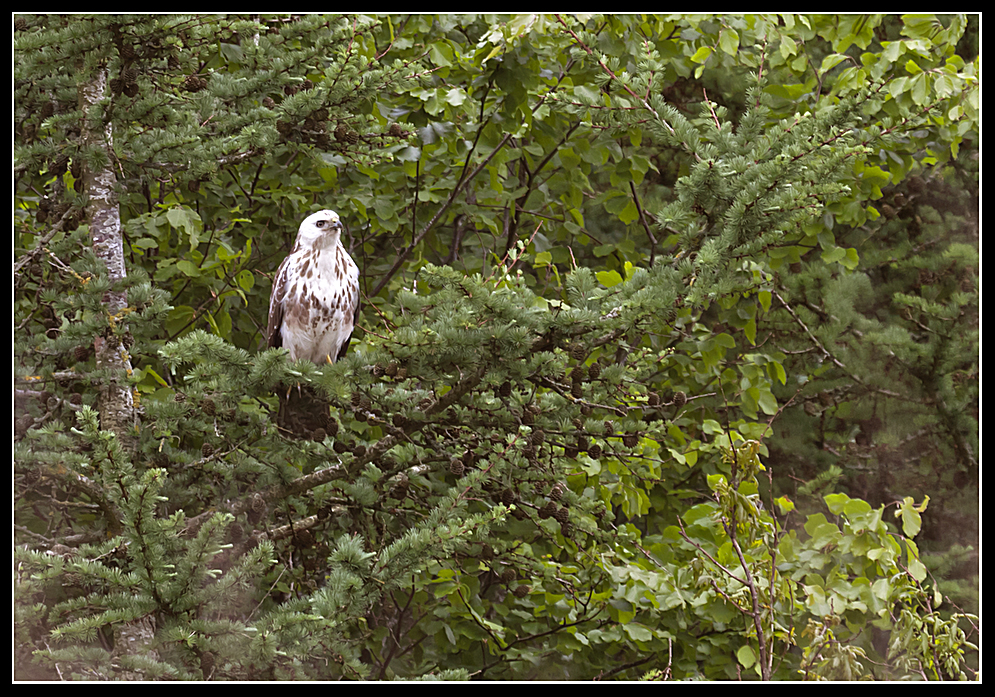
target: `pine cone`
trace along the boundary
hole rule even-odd
[[[623,445],[628,448],[634,448],[638,443],[639,439],[639,435],[636,433],[627,433],[622,436]]]
[[[318,428],[313,431],[312,436],[312,440],[316,442],[323,442],[327,436],[327,431],[323,428]]]
[[[517,571],[513,568],[506,568],[501,575],[501,581],[506,584],[510,584],[517,579]]]
[[[213,671],[215,664],[215,656],[210,652],[202,652],[200,656],[200,663],[203,676],[206,677],[210,676]]]
[[[196,75],[190,75],[185,78],[183,86],[186,91],[193,92],[198,92],[205,88],[207,84],[206,80]]]
[[[569,522],[569,513],[567,507],[560,507],[555,510],[553,514],[553,518],[562,524]]]
[[[588,449],[588,454],[591,458],[596,460],[600,458],[602,453],[602,447],[596,443],[591,445]]]
[[[674,394],[673,403],[678,409],[683,407],[687,401],[687,397],[686,393],[682,391],[679,391]]]
[[[204,413],[210,416],[214,416],[216,413],[216,404],[211,398],[207,398],[202,401],[202,409]]]
[[[409,486],[407,480],[399,482],[390,488],[388,495],[390,497],[402,501],[407,495]]]
[[[237,522],[231,525],[228,529],[228,540],[230,543],[237,544],[244,538],[244,528]]]
[[[461,477],[463,474],[465,469],[462,461],[454,457],[451,461],[449,468],[450,473],[457,477]]]
[[[410,485],[410,480],[406,473],[400,472],[396,477],[391,488],[392,495],[397,490],[403,489],[404,491],[401,496],[406,495],[406,492]],[[399,490],[397,493],[401,493]]]
[[[558,501],[562,498],[565,488],[565,487],[561,482],[554,485],[549,494],[549,497],[554,501]]]
[[[202,444],[201,451],[202,457],[207,458],[214,454],[214,447],[209,443],[206,442]]]
[[[528,586],[523,584],[516,586],[513,592],[516,598],[522,599],[529,594],[529,590]]]
[[[247,515],[249,521],[254,525],[261,521],[266,511],[267,506],[264,498],[260,494],[256,493],[252,497]]]
[[[583,394],[583,383],[579,382],[573,382],[571,386],[571,393],[574,398],[578,399],[582,398]]]

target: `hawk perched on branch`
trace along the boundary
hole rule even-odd
[[[337,212],[323,210],[309,216],[302,222],[292,251],[278,269],[271,292],[266,340],[269,347],[286,347],[292,360],[307,359],[317,364],[332,363],[345,356],[360,309],[358,268],[341,243],[342,224]]]

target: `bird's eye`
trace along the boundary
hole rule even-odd
[[[326,223],[326,221],[322,220],[320,220],[316,222],[316,226],[320,228],[321,228],[325,227]]]

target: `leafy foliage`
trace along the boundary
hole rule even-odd
[[[978,295],[977,194],[978,64],[971,17],[919,15],[568,16],[142,17],[16,17],[15,22],[15,382],[15,627],[18,676],[171,679],[905,679],[970,679],[977,667]],[[255,351],[272,275],[304,214],[332,206],[343,216],[368,303],[358,340],[336,365],[290,364],[283,350]],[[115,176],[128,278],[111,281],[94,238],[101,228],[82,215],[93,171]],[[277,393],[306,392],[322,405],[304,438],[279,428]],[[129,386],[140,416],[133,432],[104,424],[110,382]],[[77,90],[108,74],[99,111],[77,109]],[[128,369],[93,361],[101,341],[127,347]],[[84,135],[105,121],[113,126],[113,162]],[[108,309],[108,291],[126,294],[126,309]]]

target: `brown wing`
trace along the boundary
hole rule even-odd
[[[283,320],[283,299],[285,292],[287,278],[286,270],[289,256],[281,264],[275,276],[271,293],[267,328],[265,336],[265,346],[271,348],[282,346],[282,336],[281,331]]]
[[[336,361],[341,360],[347,353],[351,340],[352,334],[355,332],[351,332],[349,336],[341,347],[336,358]],[[357,300],[353,318],[353,327],[355,327],[358,322],[362,303]]]

